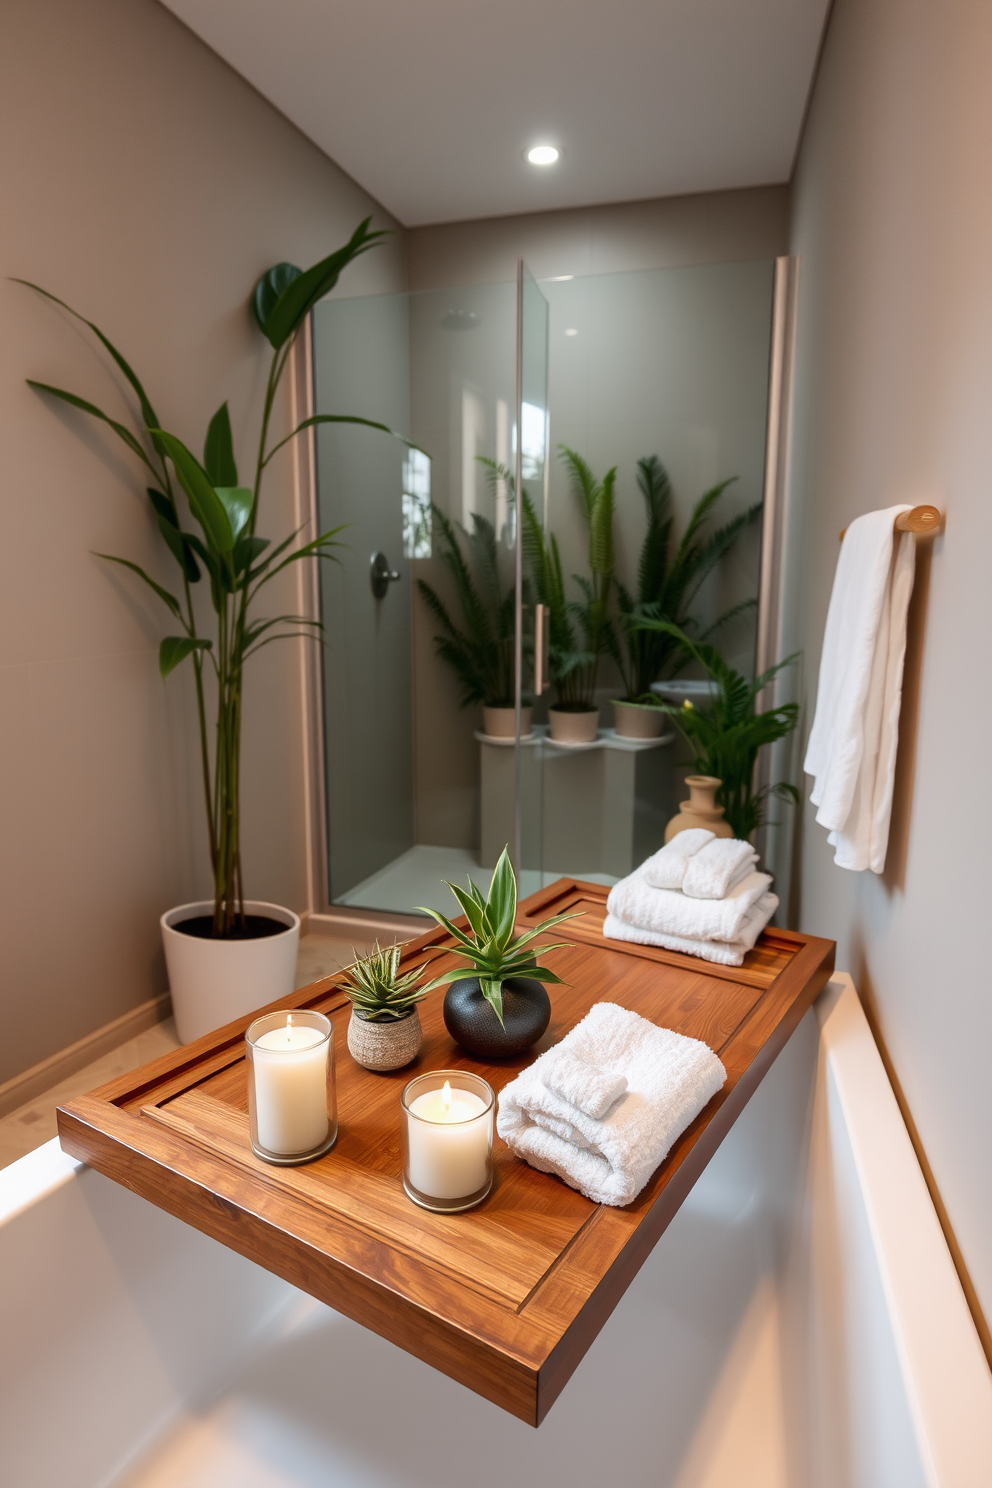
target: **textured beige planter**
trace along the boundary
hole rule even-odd
[[[577,711],[550,708],[548,712],[551,739],[555,742],[566,744],[591,743],[596,741],[599,718],[599,708]]]
[[[655,739],[662,735],[668,715],[657,707],[617,700],[613,700],[616,734],[620,737],[635,739]]]
[[[681,802],[679,812],[668,822],[665,833],[666,844],[680,832],[692,828],[708,829],[719,838],[733,838],[733,829],[724,819],[724,807],[715,804],[715,793],[722,783],[719,778],[703,776],[686,776],[686,783],[690,791],[690,800]]]
[[[488,738],[515,738],[515,708],[508,708],[483,706],[483,731]],[[532,729],[533,706],[523,706],[521,712],[521,737],[529,736]]]
[[[349,1021],[347,1043],[352,1057],[365,1069],[382,1072],[400,1068],[410,1063],[419,1053],[424,1039],[418,1011],[415,1007],[407,1017],[398,1021],[390,1020],[372,1021],[359,1018],[353,1010]]]

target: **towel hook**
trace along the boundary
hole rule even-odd
[[[894,532],[910,532],[918,536],[933,536],[943,529],[943,513],[933,505],[921,504],[897,515],[894,522]],[[840,541],[844,538],[847,528],[840,531]]]

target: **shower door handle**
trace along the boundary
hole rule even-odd
[[[540,697],[550,686],[548,675],[549,623],[549,611],[547,606],[539,603],[535,605],[534,664],[534,692],[536,697]]]
[[[370,585],[374,596],[378,599],[384,598],[388,591],[390,582],[398,581],[401,577],[400,573],[391,569],[388,558],[383,552],[377,551],[371,555],[370,564]]]

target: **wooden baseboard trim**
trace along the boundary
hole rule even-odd
[[[72,1074],[171,1015],[171,1000],[168,992],[164,992],[134,1008],[0,1085],[0,1118],[32,1100]]]
[[[346,941],[351,940],[370,942],[376,939],[389,943],[398,939],[405,940],[424,933],[433,923],[427,917],[404,915],[333,906],[323,912],[311,912],[301,916],[301,935],[320,935]]]

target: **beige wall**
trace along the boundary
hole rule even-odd
[[[766,258],[787,251],[790,194],[787,186],[766,187],[481,220],[411,229],[408,234],[409,289],[416,290],[513,279],[518,258],[522,256],[535,278],[619,272],[668,266]]]
[[[801,256],[796,430],[791,539],[792,641],[804,646],[810,703],[841,528],[860,512],[900,501],[932,501],[947,510],[947,534],[935,541],[921,649],[911,646],[908,680],[915,682],[914,653],[921,656],[918,709],[905,708],[890,866],[885,878],[841,871],[807,807],[802,858],[802,927],[839,938],[839,966],[850,969],[876,1015],[987,1317],[992,1315],[992,1166],[988,1055],[992,1026],[988,945],[992,803],[986,759],[992,716],[988,678],[992,627],[990,449],[992,410],[992,97],[988,85],[992,7],[954,0],[836,0],[794,185],[793,248]]]
[[[171,581],[170,564],[153,529],[137,464],[76,415],[58,413],[23,384],[25,375],[60,383],[118,411],[126,406],[106,365],[69,320],[5,278],[14,274],[38,281],[97,321],[135,364],[166,424],[199,449],[210,414],[230,397],[239,457],[247,464],[266,368],[265,345],[246,314],[247,296],[261,270],[284,258],[306,265],[337,246],[376,204],[154,0],[7,0],[0,11],[0,314],[0,438],[4,540],[0,547],[0,1082],[149,997],[165,985],[156,920],[164,908],[202,893],[209,883],[192,726],[190,676],[178,673],[163,686],[156,669],[164,613],[129,580],[90,555],[92,549],[122,553]],[[302,908],[305,893],[298,653],[272,646],[255,664],[247,693],[244,781],[248,893]],[[349,271],[352,292],[403,287],[402,238]],[[261,531],[283,533],[292,519],[291,462],[283,461],[263,499]]]

